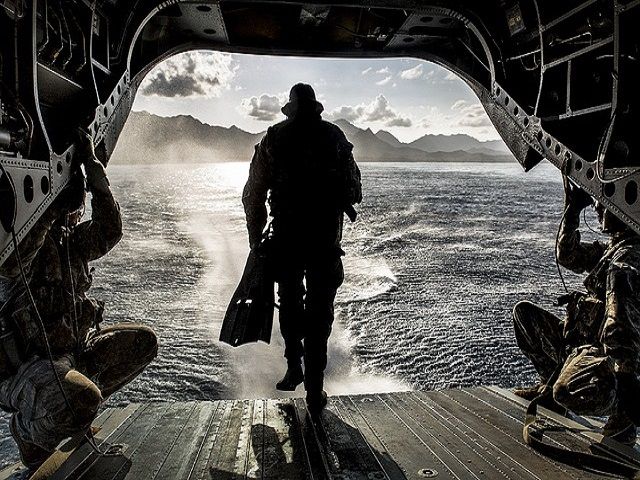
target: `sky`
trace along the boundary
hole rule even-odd
[[[499,138],[474,93],[464,82],[448,71],[434,64],[414,59],[327,59],[247,55],[202,51],[192,51],[172,57],[154,68],[142,82],[133,106],[134,110],[144,110],[161,116],[191,115],[205,123],[227,127],[233,125],[254,133],[264,131],[268,126],[285,118],[280,109],[286,102],[291,86],[298,82],[311,83],[325,109],[323,117],[328,120],[346,119],[361,128],[370,128],[375,132],[381,129],[391,132],[403,142],[409,142],[426,134],[448,134],[465,133],[482,140],[493,140]]]

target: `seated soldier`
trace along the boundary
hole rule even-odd
[[[32,298],[22,282],[16,280],[10,299],[0,311],[0,320],[14,331],[20,350],[19,361],[13,370],[0,376],[0,407],[12,414],[10,428],[25,466],[34,469],[40,466],[64,439],[88,430],[103,400],[139,375],[157,354],[157,338],[150,328],[131,324],[122,324],[100,329],[105,304],[86,296],[92,282],[92,271],[87,263],[103,256],[117,244],[123,234],[119,207],[112,195],[104,168],[95,156],[91,140],[84,138],[77,153],[86,171],[86,184],[92,195],[92,218],[79,224],[85,204],[85,179],[79,164],[68,184],[49,209],[56,212],[57,221],[34,236],[37,248],[25,244],[25,251],[34,253],[28,264],[27,275]],[[44,217],[52,217],[49,211]]]
[[[577,273],[589,272],[583,283],[587,293],[573,292],[561,298],[561,304],[567,304],[567,314],[564,321],[530,302],[519,302],[514,309],[514,320],[517,343],[522,351],[532,362],[540,377],[540,383],[532,387],[517,389],[513,393],[530,401],[543,392],[547,383],[553,385],[553,400],[563,407],[582,415],[610,416],[603,430],[604,435],[629,444],[635,443],[638,415],[633,396],[638,386],[637,376],[640,365],[640,237],[599,204],[596,208],[603,232],[610,234],[608,245],[600,242],[586,243],[580,241],[579,218],[581,211],[592,203],[592,199],[581,189],[574,187],[565,178],[565,209],[557,246],[558,263]]]

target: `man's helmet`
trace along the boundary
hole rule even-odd
[[[77,168],[71,175],[68,183],[59,194],[54,205],[60,212],[61,217],[69,216],[69,224],[74,225],[80,218],[84,211],[86,196],[86,177],[81,169]]]
[[[298,83],[291,88],[289,96],[289,102],[282,108],[282,112],[288,117],[294,117],[299,113],[303,113],[319,115],[323,112],[324,108],[322,104],[316,100],[315,93],[311,85],[300,83]]]
[[[623,232],[627,229],[626,225],[620,220],[610,211],[603,206],[600,202],[596,202],[594,206],[596,212],[603,232],[609,234],[613,234]]]

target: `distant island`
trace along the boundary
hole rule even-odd
[[[208,125],[189,115],[162,117],[143,111],[135,111],[130,114],[111,159],[114,164],[200,163],[209,162],[249,161],[253,155],[254,147],[265,134],[247,132],[235,126],[225,127]],[[360,162],[512,162],[513,157],[503,142],[499,141],[482,142],[468,135],[425,135],[410,143],[403,143],[390,133],[382,130],[375,133],[370,129],[361,129],[345,120],[335,120],[354,147],[354,157]]]

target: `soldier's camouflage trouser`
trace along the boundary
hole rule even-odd
[[[318,256],[308,260],[296,259],[295,254],[289,257],[279,256],[275,269],[275,275],[278,286],[278,294],[280,303],[279,316],[280,328],[285,344],[285,356],[289,364],[298,364],[304,355],[305,369],[305,386],[308,392],[322,390],[325,369],[327,364],[327,345],[334,318],[334,302],[337,290],[344,280],[343,266],[339,253],[326,256]]]
[[[605,416],[614,413],[616,405],[616,381],[613,366],[613,361],[602,353],[602,348],[595,345],[577,346],[572,345],[568,349],[563,336],[563,323],[558,317],[530,302],[524,301],[518,303],[513,309],[514,326],[517,343],[523,353],[529,358],[540,377],[542,383],[547,383],[553,375],[558,375],[553,385],[553,397],[557,403],[579,414]]]
[[[105,328],[91,337],[86,343],[85,348],[78,358],[71,355],[56,358],[54,364],[72,410],[68,406],[58,384],[49,360],[35,357],[23,364],[15,375],[0,383],[0,406],[14,414],[14,425],[21,439],[49,451],[54,450],[61,441],[88,428],[95,417],[103,400],[135,378],[157,356],[157,337],[151,329],[140,325],[122,324]]]

